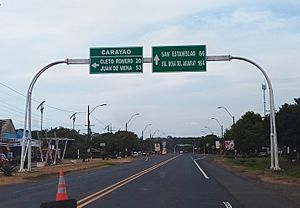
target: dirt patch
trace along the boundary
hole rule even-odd
[[[79,171],[87,170],[104,167],[130,162],[134,159],[130,157],[127,158],[124,158],[107,160],[97,159],[93,159],[88,162],[82,162],[82,160],[67,160],[62,164],[57,165],[53,166],[48,166],[40,168],[32,168],[32,170],[29,174],[29,172],[17,172],[12,176],[10,176],[6,177],[1,175],[0,178],[0,185],[4,185],[22,183],[47,177],[54,176],[56,176],[62,167],[65,173]]]

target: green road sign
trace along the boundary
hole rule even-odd
[[[118,48],[106,47],[104,48],[90,48],[90,74],[109,73],[132,73],[136,72],[143,73],[143,47],[124,47]]]
[[[195,46],[168,46],[152,47],[152,72],[173,72],[202,71],[206,71],[206,45],[197,45]]]

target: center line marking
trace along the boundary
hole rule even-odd
[[[153,166],[126,178],[101,190],[82,199],[78,201],[77,202],[77,208],[82,208],[91,203],[95,201],[112,192],[117,189],[146,174],[164,165],[178,157],[179,156],[175,156],[159,163]]]
[[[227,208],[232,208],[231,204],[227,201],[228,202],[223,202],[224,206]]]
[[[194,159],[192,159],[195,164],[205,178],[205,179],[209,179],[209,178],[205,172],[203,170]]]

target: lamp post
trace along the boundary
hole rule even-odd
[[[43,118],[43,114],[44,106],[45,101],[41,102],[37,108],[37,110],[40,109],[41,115],[41,125],[40,123],[41,133],[42,133]]]
[[[265,118],[266,114],[266,93],[265,95],[266,91],[265,93],[267,87],[265,83],[263,85],[262,83],[263,97],[263,102],[264,106],[263,104],[264,109],[263,107],[264,116]]]
[[[153,125],[150,123],[146,125],[142,131],[142,141],[144,138],[143,139],[144,134],[144,130],[145,131],[147,127]]]
[[[139,113],[135,113],[137,114],[133,114],[128,121],[127,123],[126,121],[126,129],[125,127],[126,131],[127,133],[128,127],[129,122],[133,119],[133,117],[140,115]]]
[[[217,121],[217,122],[220,126],[221,130],[221,138],[223,138],[223,125],[221,125],[221,124],[218,119],[217,119],[213,117],[210,119]]]
[[[72,118],[72,128],[74,131],[75,128],[75,124],[76,116],[74,116],[78,113],[76,112],[72,114],[70,118],[71,120]]]
[[[212,130],[207,126],[203,127],[207,129],[212,133],[210,134],[214,134]]]
[[[158,131],[159,133],[159,129],[156,129],[152,135],[152,138],[154,138],[154,136]]]
[[[220,106],[216,108],[221,109],[223,109],[229,114],[232,119],[233,123],[234,126],[235,122],[235,117],[230,113],[226,107],[224,107]]]
[[[87,131],[88,135],[88,141],[89,143],[91,139],[91,135],[90,122],[90,116],[93,111],[97,108],[102,106],[106,106],[108,104],[104,103],[96,106],[90,111],[89,104],[88,107],[88,114],[87,112],[88,116],[88,119],[87,117],[88,121],[88,127]]]

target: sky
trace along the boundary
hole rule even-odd
[[[276,111],[285,103],[293,103],[294,98],[299,98],[300,80],[299,66],[300,52],[300,2],[296,0],[279,1],[241,0],[155,0],[151,1],[135,0],[119,1],[85,0],[44,1],[32,0],[0,0],[0,118],[11,118],[16,128],[24,128],[25,95],[32,79],[39,70],[51,62],[73,58],[89,58],[89,48],[94,47],[112,47],[143,46],[143,57],[151,57],[151,46],[206,45],[208,55],[232,55],[245,57],[258,63],[267,73],[271,80],[274,90]],[[128,130],[140,135],[146,124],[153,124],[145,131],[145,136],[156,131],[155,136],[202,136],[210,131],[204,126],[209,127],[215,134],[220,135],[220,126],[212,117],[217,118],[225,129],[230,128],[232,120],[225,110],[216,108],[220,106],[226,107],[237,120],[248,110],[263,114],[263,96],[262,85],[264,78],[258,69],[245,62],[234,60],[228,62],[207,62],[207,72],[152,73],[152,64],[143,64],[143,74],[89,74],[89,65],[62,65],[53,67],[43,73],[34,86],[32,109],[33,114],[32,129],[40,129],[40,112],[37,108],[40,102],[45,101],[43,130],[61,126],[72,129],[71,115],[76,111],[75,129],[85,134],[87,130],[87,107],[93,108],[105,102],[107,106],[96,108],[91,115],[92,131],[103,133],[105,126],[111,123],[114,130],[125,130],[125,124],[134,114],[140,113],[128,123]]]

